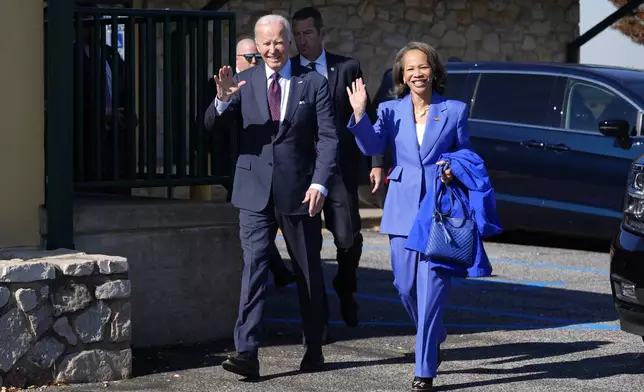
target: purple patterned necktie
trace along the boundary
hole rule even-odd
[[[279,79],[279,75],[276,71],[271,77],[272,80],[268,90],[268,101],[270,110],[271,118],[273,122],[274,126],[274,133],[276,134],[279,128],[280,116],[281,93],[281,89],[278,81]]]

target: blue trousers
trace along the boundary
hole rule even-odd
[[[437,353],[438,345],[445,341],[447,336],[443,321],[443,312],[451,284],[451,277],[447,273],[430,269],[429,262],[425,261],[425,256],[405,248],[407,236],[390,236],[391,259],[394,278],[394,285],[397,289],[405,308],[416,325],[415,376],[426,378],[435,378],[437,370]]]

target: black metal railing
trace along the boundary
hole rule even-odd
[[[213,93],[208,82],[216,69],[235,60],[235,14],[210,11],[147,10],[131,9],[76,8],[75,12],[74,77],[74,184],[76,190],[99,192],[144,187],[171,187],[189,185],[226,184],[231,181],[231,164],[234,144],[229,140],[222,141],[206,134],[203,124],[203,115]],[[229,32],[225,40],[225,28]]]
[[[45,171],[46,245],[48,249],[73,248],[73,206],[74,190],[115,193],[141,187],[169,187],[205,184],[230,184],[236,143],[226,131],[210,138],[204,131],[203,115],[213,93],[207,81],[222,64],[233,64],[235,60],[235,16],[231,13],[208,11],[157,10],[122,8],[77,8],[72,0],[58,0],[45,6]],[[105,45],[108,37],[113,45]]]

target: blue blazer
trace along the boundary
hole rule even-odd
[[[466,148],[471,149],[468,133],[468,112],[466,103],[446,99],[434,92],[427,120],[422,145],[418,146],[411,96],[408,95],[400,99],[381,103],[378,108],[376,123],[372,125],[367,115],[363,116],[357,124],[352,114],[347,128],[355,135],[358,146],[365,155],[371,156],[383,153],[389,144],[392,152],[393,167],[388,177],[389,183],[381,224],[381,233],[391,235],[408,236],[419,209],[420,202],[431,186],[435,173],[435,164],[443,153],[451,152]]]

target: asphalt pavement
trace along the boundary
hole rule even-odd
[[[442,346],[444,359],[435,382],[437,391],[533,392],[544,391],[644,391],[644,344],[641,338],[620,331],[610,294],[608,244],[595,241],[574,241],[521,234],[486,243],[487,254],[492,258],[494,277],[456,280],[453,284],[449,306],[444,316],[450,337]],[[334,342],[324,348],[329,371],[313,374],[301,374],[297,371],[302,354],[296,293],[294,288],[269,289],[263,347],[260,352],[262,379],[256,382],[241,381],[234,375],[223,371],[219,365],[232,348],[231,341],[204,345],[134,351],[134,379],[110,383],[48,388],[47,391],[85,392],[103,390],[152,392],[239,391],[304,391],[325,392],[404,391],[409,389],[413,375],[413,359],[414,329],[398,299],[392,283],[387,237],[371,232],[365,234],[365,247],[359,275],[359,284],[362,327],[346,328],[340,320],[336,299],[330,290],[333,322],[329,331]],[[330,235],[325,232],[324,261],[328,283],[336,269],[334,250]],[[278,239],[282,252],[286,255],[283,242]]]

